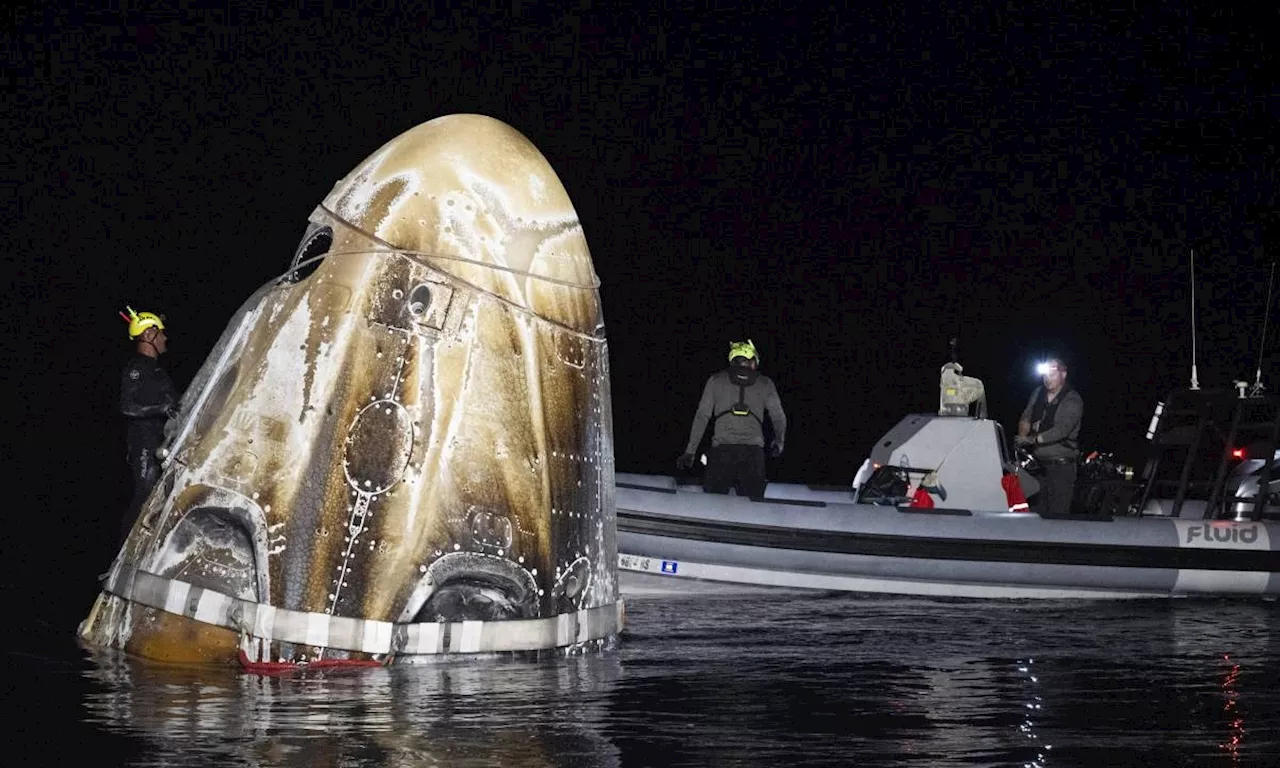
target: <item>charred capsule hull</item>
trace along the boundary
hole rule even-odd
[[[453,651],[535,650],[606,637],[620,630],[608,361],[596,276],[581,227],[554,170],[524,137],[495,119],[459,114],[425,123],[388,143],[339,184],[314,213],[291,274],[259,291],[238,311],[186,396],[171,431],[164,471],[80,633],[86,642],[162,659],[213,661],[244,657],[252,661],[385,660]]]

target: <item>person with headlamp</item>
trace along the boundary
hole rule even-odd
[[[1020,417],[1015,443],[1027,449],[1042,466],[1041,489],[1032,501],[1032,509],[1045,517],[1064,517],[1070,515],[1079,453],[1079,437],[1084,407],[1083,398],[1067,382],[1068,368],[1060,358],[1052,358],[1038,365],[1036,369],[1043,382],[1033,392]]]

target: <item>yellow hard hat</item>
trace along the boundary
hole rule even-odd
[[[758,353],[752,341],[749,339],[745,342],[731,342],[728,358],[731,362],[734,358],[741,357],[748,359],[753,359],[758,361]]]
[[[128,331],[130,339],[135,339],[148,329],[154,327],[164,331],[165,327],[162,316],[148,312],[137,313],[130,307],[126,307],[128,314],[121,312],[121,316],[129,325]]]

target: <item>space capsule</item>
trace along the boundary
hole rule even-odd
[[[232,318],[166,428],[162,473],[78,632],[83,643],[162,661],[264,665],[401,663],[453,653],[528,651],[581,646],[617,635],[624,617],[618,594],[609,367],[598,281],[584,232],[566,190],[545,157],[520,132],[488,116],[459,114],[432,119],[392,139],[341,180],[315,209],[288,271],[257,290]]]

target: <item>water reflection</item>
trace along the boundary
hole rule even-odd
[[[1241,603],[1223,603],[1204,611],[1182,611],[1175,614],[1173,635],[1178,655],[1190,663],[1203,665],[1216,673],[1218,707],[1212,718],[1220,738],[1217,746],[1227,757],[1232,768],[1240,767],[1243,757],[1253,745],[1245,724],[1248,707],[1241,707],[1242,689],[1246,691],[1269,677],[1273,685],[1278,676],[1273,666],[1280,637],[1275,630],[1279,623],[1275,604]],[[1262,676],[1248,674],[1247,670],[1266,670]]]
[[[631,605],[637,633],[624,644],[625,676],[609,712],[612,723],[642,722],[636,732],[626,728],[615,740],[627,756],[657,742],[670,749],[671,761],[651,764],[708,765],[955,766],[1020,765],[1035,754],[1018,731],[1025,693],[1012,658],[986,657],[994,639],[983,623],[1005,624],[1004,617],[941,602],[820,596],[799,600],[724,600],[692,610],[674,605],[646,606],[645,622],[639,622],[640,606]]]
[[[321,673],[281,678],[164,667],[101,656],[92,666],[82,701],[99,732],[132,734],[147,757],[143,765],[384,765],[681,766],[685,765],[934,766],[1225,765],[1244,767],[1280,765],[1280,611],[1277,604],[1213,601],[1084,604],[873,599],[844,596],[698,600],[637,600],[628,604],[628,630],[617,647],[589,655],[540,661],[455,661],[431,666]]]
[[[312,674],[275,678],[220,671],[149,665],[117,656],[101,656],[86,674],[100,685],[84,697],[89,719],[110,727],[134,732],[146,740],[150,764],[326,766],[402,765],[501,765],[606,767],[619,765],[619,754],[603,731],[604,702],[621,669],[615,653],[603,653],[541,662],[459,661],[436,665]]]
[[[1218,745],[1230,756],[1232,767],[1240,765],[1240,749],[1244,734],[1243,720],[1237,708],[1238,692],[1236,688],[1240,672],[1240,665],[1231,662],[1231,658],[1228,653],[1223,658],[1230,666],[1222,685],[1225,702],[1223,706],[1223,714],[1230,722],[1230,730],[1227,741]]]
[[[1016,669],[1023,679],[1025,718],[1018,728],[1023,736],[1030,741],[1035,754],[1034,758],[1024,763],[1024,768],[1045,768],[1052,745],[1043,740],[1036,727],[1043,710],[1043,698],[1040,693],[1041,688],[1035,665],[1035,659],[1029,657],[1024,660],[1019,658],[1016,663]]]

